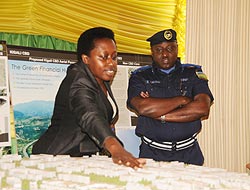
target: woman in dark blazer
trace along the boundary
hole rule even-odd
[[[66,154],[73,156],[79,156],[96,154],[98,152],[108,152],[111,156],[114,163],[121,164],[134,168],[141,167],[145,164],[145,160],[133,157],[132,154],[126,151],[116,136],[114,130],[114,125],[118,118],[118,108],[110,88],[110,83],[115,75],[117,68],[117,49],[113,31],[109,29],[101,27],[97,27],[84,31],[78,39],[77,50],[78,62],[69,66],[65,77],[60,86],[56,96],[53,115],[51,120],[51,124],[48,129],[33,146],[32,154],[51,154],[55,155]]]

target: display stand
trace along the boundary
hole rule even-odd
[[[6,41],[0,41],[0,155],[6,154],[12,152],[9,150],[5,150],[5,147],[10,147],[11,145],[11,100],[9,84],[8,63],[7,48]]]

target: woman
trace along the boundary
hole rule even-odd
[[[126,151],[114,133],[113,127],[118,117],[118,108],[110,88],[110,83],[115,75],[117,68],[117,49],[113,31],[109,29],[101,27],[97,27],[84,31],[78,39],[77,50],[78,62],[69,66],[67,70],[67,74],[60,86],[55,101],[55,105],[50,127],[48,129],[34,145],[32,151],[33,154],[54,154],[52,155],[67,154],[73,156],[77,156],[90,155],[105,151],[110,153],[114,163],[121,164],[134,168],[143,167],[145,160],[133,157],[132,154]],[[115,108],[115,114],[113,108]]]

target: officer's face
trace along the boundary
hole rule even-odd
[[[175,63],[177,59],[178,51],[178,46],[176,42],[162,42],[164,43],[157,44],[152,46],[151,49],[152,56],[153,60],[160,68],[164,69],[168,69],[174,66]]]

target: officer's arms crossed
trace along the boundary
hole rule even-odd
[[[166,114],[165,115],[165,120],[171,122],[188,122],[200,119],[206,119],[208,118],[211,104],[211,100],[209,96],[206,94],[199,94],[194,97],[194,100],[184,106],[177,109],[173,111]]]
[[[158,118],[163,115],[173,111],[179,108],[180,107],[182,107],[192,101],[190,98],[184,96],[180,96],[169,98],[157,98],[149,97],[148,93],[146,92],[142,92],[140,96],[137,96],[131,99],[131,104],[139,115],[143,115],[149,117],[157,119]]]
[[[165,121],[174,122],[188,122],[193,121],[199,119],[207,119],[209,115],[210,105],[211,107],[211,101],[210,97],[206,94],[199,94],[194,97],[194,100],[184,96],[180,96],[169,98],[151,98],[147,92],[142,92],[140,97],[138,96],[131,99],[131,104],[136,110],[138,114],[160,120],[165,119]]]

